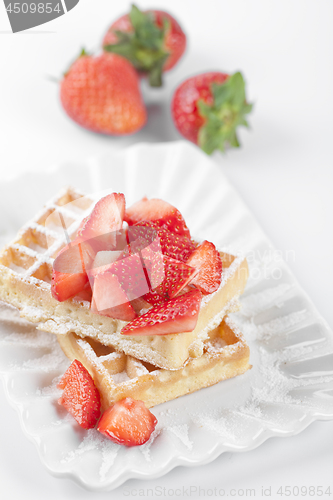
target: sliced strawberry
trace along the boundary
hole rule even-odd
[[[89,283],[87,283],[84,289],[76,295],[76,298],[86,301],[91,302],[92,298],[92,291],[91,287]]]
[[[146,272],[141,258],[139,254],[134,254],[117,261],[112,264],[107,272],[111,272],[116,275],[122,288],[130,301],[142,296],[149,291],[149,285]]]
[[[190,238],[190,232],[181,213],[173,206],[167,202],[160,199],[151,199],[149,200],[145,197],[128,208],[125,213],[125,220],[130,226],[142,221],[151,221],[156,223],[160,227],[165,228],[174,233]]]
[[[65,373],[58,385],[58,388],[63,389],[63,393],[58,403],[66,408],[67,410],[84,429],[89,429],[94,427],[99,419],[101,406],[100,395],[91,376],[81,362],[75,359]]]
[[[103,270],[111,264],[116,261],[122,256],[123,252],[122,250],[116,250],[114,251],[101,251],[97,253],[92,266],[92,269],[99,268],[103,269]]]
[[[131,304],[133,308],[138,316],[152,307],[150,303],[147,302],[144,298],[140,297],[136,298],[138,299],[133,299],[131,302]]]
[[[201,300],[201,292],[197,288],[187,293],[178,297],[174,298],[163,304],[152,308],[146,313],[126,325],[120,332],[125,335],[162,335],[193,331],[197,322]]]
[[[115,232],[121,230],[125,212],[125,198],[123,194],[119,193],[112,193],[99,200],[94,207],[91,214],[83,220],[78,231],[78,237],[82,240],[89,240],[97,237],[96,244],[100,243],[99,249],[110,250],[115,248],[117,240],[117,236]],[[93,242],[90,243],[94,246]]]
[[[109,269],[114,262],[121,258],[125,256],[123,250],[119,251],[118,250],[112,251],[99,251],[96,255],[91,266],[87,271],[88,276],[92,287],[94,282],[94,278],[96,275]]]
[[[108,271],[105,272],[97,274],[94,279],[93,290],[93,295],[91,305],[91,311],[94,313],[126,321],[132,321],[137,315],[120,283],[118,277]]]
[[[207,294],[214,292],[219,288],[222,280],[222,263],[220,254],[216,249],[215,245],[206,240],[197,248],[196,248],[190,257],[187,261],[187,264],[197,269],[198,272],[191,282],[191,284],[195,285],[202,293]]]
[[[152,305],[162,304],[172,298],[179,294],[182,289],[191,281],[197,272],[197,270],[181,262],[163,255],[163,261],[164,275],[163,280],[159,285],[143,297]],[[147,259],[145,259],[146,265],[147,267]]]
[[[140,236],[140,228],[145,228],[141,230],[146,232],[146,227],[156,231],[159,238],[160,242],[161,249],[164,254],[179,261],[186,262],[189,257],[194,250],[195,246],[194,242],[189,238],[185,236],[178,235],[164,228],[158,226],[157,222],[147,221],[137,222],[137,224],[129,229],[133,231],[137,231],[136,237]],[[134,239],[134,233],[133,236]]]
[[[117,444],[122,444],[128,446],[132,446],[141,445],[148,441],[157,424],[157,418],[146,408],[145,404],[141,401],[127,397],[110,406],[103,414],[98,425],[98,431]]]
[[[66,300],[80,293],[85,287],[88,281],[86,269],[92,261],[92,258],[90,246],[84,243],[79,243],[75,240],[64,247],[57,256],[53,264],[51,287],[51,292],[54,298],[61,302]]]

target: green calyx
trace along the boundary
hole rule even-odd
[[[129,15],[133,29],[132,34],[114,30],[118,40],[117,44],[105,45],[103,50],[118,54],[129,60],[138,71],[148,74],[150,86],[158,87],[162,85],[162,72],[164,64],[169,55],[164,46],[165,35],[169,27],[169,21],[165,18],[162,29],[156,26],[153,13],[145,13],[141,11],[133,4]]]
[[[205,120],[204,124],[201,128],[198,135],[198,144],[207,154],[211,154],[215,149],[225,151],[226,146],[236,147],[240,147],[236,132],[237,127],[242,125],[246,127],[250,126],[244,116],[251,112],[253,105],[246,102],[244,78],[239,71],[232,75],[222,84],[213,83],[211,89],[213,96],[213,104],[209,105],[200,99],[197,104],[200,114]]]

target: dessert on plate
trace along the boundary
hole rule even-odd
[[[248,274],[246,258],[220,251],[209,241],[198,242],[193,239],[182,215],[175,207],[162,200],[144,198],[127,209],[123,193],[110,193],[97,200],[68,188],[52,199],[36,217],[22,228],[13,242],[0,252],[0,299],[20,309],[21,316],[37,324],[37,328],[56,334],[66,356],[80,365],[67,374],[61,386],[64,390],[82,379],[90,398],[95,393],[90,387],[95,386],[99,395],[101,407],[107,415],[102,417],[99,430],[110,437],[110,427],[117,414],[139,415],[153,427],[151,417],[143,416],[143,410],[135,401],[141,401],[148,408],[245,372],[249,367],[249,350],[241,334],[226,315],[238,309],[238,298],[243,293]],[[119,440],[125,444],[141,444],[140,440],[131,437],[128,442]],[[74,402],[63,396],[69,411]],[[86,409],[85,403],[76,401],[76,408]],[[94,396],[94,414],[98,413]]]

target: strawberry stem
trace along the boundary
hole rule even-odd
[[[253,105],[246,102],[244,78],[239,71],[232,75],[222,84],[212,83],[211,88],[213,99],[213,104],[209,105],[200,99],[197,104],[200,114],[205,120],[205,124],[201,127],[198,137],[198,144],[207,154],[211,154],[214,150],[218,149],[224,152],[226,146],[239,148],[240,144],[236,132],[238,126],[249,126],[244,116],[251,112]]]
[[[148,75],[150,86],[160,87],[162,84],[162,73],[165,62],[169,55],[164,46],[165,33],[170,29],[170,24],[168,20],[164,19],[162,28],[156,25],[153,12],[142,12],[133,3],[129,16],[134,30],[130,33],[114,30],[118,40],[117,43],[103,46],[105,51],[116,53],[128,59],[138,71]]]

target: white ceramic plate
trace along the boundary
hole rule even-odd
[[[69,363],[58,346],[54,336],[38,331],[20,319],[15,311],[4,306],[0,307],[0,368],[9,401],[17,409],[24,432],[35,444],[42,460],[52,474],[70,477],[92,490],[111,490],[130,478],[151,478],[161,476],[178,465],[195,465],[209,462],[225,451],[246,451],[258,446],[269,437],[291,435],[299,432],[316,419],[333,418],[333,334],[300,287],[247,208],[215,164],[196,148],[187,143],[178,142],[155,145],[139,145],[84,164],[68,164],[57,167],[48,173],[30,174],[0,185],[0,211],[7,216],[0,219],[0,237],[4,241],[37,212],[43,203],[65,185],[72,185],[88,193],[106,189],[125,193],[128,205],[145,195],[166,199],[180,209],[195,237],[209,240],[231,251],[242,251],[247,255],[250,266],[250,278],[242,300],[242,311],[233,315],[250,344],[253,369],[243,375],[154,408],[158,426],[150,442],[140,447],[128,448],[115,445],[94,431],[83,431],[57,403],[59,395],[56,384]]]

